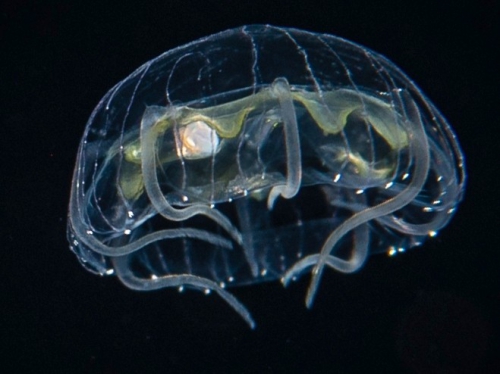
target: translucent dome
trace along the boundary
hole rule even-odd
[[[174,286],[216,291],[253,327],[254,323],[247,309],[227,291],[227,287],[281,279],[285,284],[312,268],[313,277],[306,301],[311,306],[324,266],[346,273],[360,269],[370,253],[387,253],[392,255],[418,245],[447,224],[463,194],[465,175],[463,157],[452,130],[441,114],[406,75],[387,59],[361,46],[338,37],[299,30],[257,25],[228,30],[173,49],[150,61],[112,88],[101,100],[88,121],[77,155],[69,209],[68,236],[72,249],[86,268],[101,275],[114,274],[128,287],[142,291]]]

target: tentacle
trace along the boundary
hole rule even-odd
[[[196,288],[213,290],[233,308],[247,323],[251,329],[255,329],[255,323],[248,309],[241,303],[230,293],[214,282],[205,278],[193,275],[186,274],[168,275],[151,279],[143,279],[135,276],[129,269],[127,256],[113,258],[112,261],[117,275],[122,283],[131,289],[142,291],[150,291],[168,287],[191,286]]]
[[[239,244],[242,244],[241,234],[228,218],[219,211],[202,204],[195,204],[182,209],[176,209],[167,201],[160,188],[157,177],[156,166],[155,144],[157,139],[157,135],[153,128],[155,121],[150,118],[147,120],[143,120],[141,126],[141,137],[142,169],[145,188],[152,204],[159,213],[168,220],[177,221],[183,221],[196,215],[203,215],[213,220],[232,236],[231,237]],[[154,117],[154,113],[148,115]]]
[[[410,139],[410,151],[414,158],[414,171],[412,180],[406,188],[401,193],[390,199],[378,205],[356,213],[333,231],[325,242],[322,248],[319,259],[312,273],[312,277],[306,298],[306,306],[311,307],[327,258],[339,240],[347,233],[360,225],[391,213],[410,203],[419,193],[426,180],[430,165],[429,147],[422,121],[415,103],[406,91],[402,91],[406,98],[402,101],[408,104],[406,109],[410,123],[405,124],[412,127],[413,131],[409,133]],[[334,265],[333,267],[341,272],[358,270],[362,264],[360,256],[355,252],[351,258],[346,264],[342,262]],[[310,261],[307,257],[298,262],[308,262]],[[299,269],[301,264],[297,264]]]
[[[355,271],[363,264],[365,259],[368,255],[369,249],[369,234],[370,230],[368,225],[364,224],[355,229],[353,252],[355,257],[357,257],[357,261],[347,261],[332,255],[327,255],[325,261],[326,265],[336,270],[343,269],[343,273],[349,273]],[[298,277],[309,268],[317,265],[320,259],[320,254],[315,254],[306,257],[302,260],[295,263],[286,273],[281,280],[285,287],[289,284],[291,280]]]
[[[299,133],[296,115],[292,97],[288,81],[284,78],[277,78],[273,83],[272,92],[278,99],[281,109],[281,116],[284,126],[287,163],[287,168],[286,185],[274,186],[271,190],[268,196],[268,210],[272,209],[276,199],[280,195],[284,198],[289,199],[294,197],[300,189],[302,174],[300,144]]]

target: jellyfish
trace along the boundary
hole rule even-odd
[[[385,253],[391,256],[422,244],[426,238],[435,236],[450,220],[462,197],[466,178],[464,159],[455,135],[444,117],[418,88],[399,68],[382,56],[355,43],[330,35],[267,25],[251,25],[225,31],[168,51],[144,64],[105,94],[89,118],[78,151],[69,204],[68,233],[70,247],[87,270],[102,275],[116,275],[127,288],[143,291],[172,287],[218,293],[252,328],[256,325],[247,308],[227,290],[233,287],[280,279],[285,285],[309,272],[311,277],[305,304],[311,308],[324,270],[330,268],[345,274],[360,270],[370,254]]]

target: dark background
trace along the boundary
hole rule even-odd
[[[0,372],[123,373],[231,372],[238,373],[268,373],[299,372],[500,373],[500,298],[498,189],[499,155],[499,63],[496,55],[500,41],[498,30],[499,4],[496,0],[423,2],[419,1],[204,1],[125,2],[114,5],[108,2],[5,1],[0,6],[0,156],[0,215],[1,219],[0,280]],[[219,298],[195,292],[179,293],[172,289],[145,294],[128,290],[114,278],[101,278],[85,271],[70,251],[66,239],[66,217],[71,178],[78,144],[89,114],[106,91],[146,61],[171,48],[225,29],[250,23],[268,23],[340,35],[386,55],[413,78],[451,122],[465,152],[469,179],[465,199],[449,226],[422,247],[391,259],[384,256],[373,256],[360,272],[350,276],[327,271],[312,311],[303,306],[308,276],[285,290],[278,282],[233,290],[234,294],[250,309],[258,325],[254,332]]]

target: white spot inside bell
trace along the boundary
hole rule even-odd
[[[392,182],[393,181],[389,182],[385,185],[385,189],[389,189],[394,183]]]
[[[409,173],[405,173],[402,177],[402,180],[406,180],[409,176]]]
[[[230,276],[229,278],[228,276],[228,281],[231,282],[235,281],[234,280],[234,277]]]
[[[183,157],[187,159],[199,159],[209,157],[216,154],[219,143],[219,138],[215,130],[211,128],[203,121],[196,121],[179,129],[179,134],[182,145],[181,146],[181,152]]]
[[[91,230],[87,230],[86,233],[89,235],[93,235],[93,232]]]
[[[392,247],[389,247],[388,255],[390,256],[394,256],[397,252],[397,251],[394,246],[390,246]]]
[[[261,276],[265,276],[267,273],[267,269],[262,269],[264,270],[261,270],[260,274]]]
[[[360,195],[358,194],[363,194],[364,192],[364,190],[363,189],[359,189],[356,191],[356,194]]]
[[[130,235],[131,231],[130,229],[126,229],[124,232],[125,235]]]
[[[111,275],[114,274],[114,269],[109,269],[105,271],[106,276],[107,275]]]
[[[128,216],[129,218],[133,218],[134,216],[134,215],[133,211],[128,211]]]
[[[152,274],[151,277],[152,280],[156,280],[159,278],[154,274]]]
[[[437,234],[437,232],[432,230],[428,232],[428,235],[431,237],[435,237]]]
[[[187,196],[182,196],[182,200],[183,202],[187,202],[189,200]]]
[[[225,288],[226,286],[224,282],[220,282],[219,285],[221,288]]]
[[[205,289],[204,292],[205,295],[209,295],[211,292],[211,290],[209,289]]]
[[[178,288],[178,292],[181,293],[184,291],[184,286],[179,286]]]
[[[336,174],[333,180],[333,182],[337,183],[340,179],[341,178],[341,174]]]

